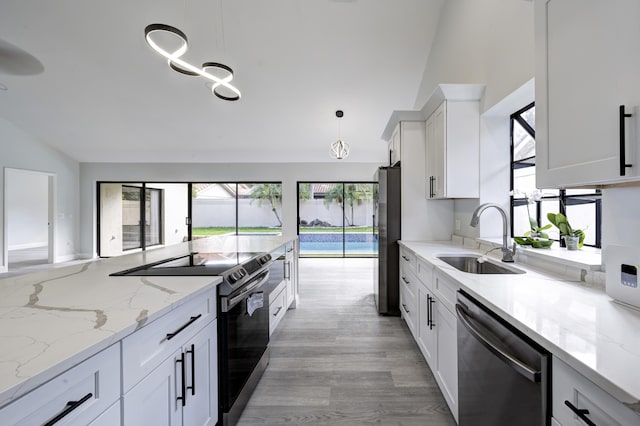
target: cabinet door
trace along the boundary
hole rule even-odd
[[[435,168],[435,155],[436,151],[435,144],[435,114],[433,114],[426,120],[426,140],[425,155],[426,185],[426,198],[429,199],[434,198],[436,194],[434,184],[434,178],[436,173]]]
[[[446,121],[446,102],[443,102],[432,114],[426,122],[426,162],[425,162],[427,181],[427,198],[442,198],[446,196],[445,185],[445,166]]]
[[[393,132],[389,143],[390,157],[390,165],[393,165],[400,161],[401,157],[401,151],[400,153],[401,145],[401,126],[399,123],[395,128]]]
[[[186,402],[183,412],[183,425],[194,426],[215,425],[218,419],[217,376],[217,320],[213,320],[182,348],[186,359]]]
[[[443,394],[456,420],[458,416],[458,375],[457,352],[457,321],[455,316],[436,299],[436,303],[433,306],[434,324],[434,328],[437,332],[437,374]]]
[[[638,107],[640,103],[640,79],[636,76],[640,65],[640,50],[637,44],[640,39],[640,3],[636,0],[542,0],[536,2],[536,164],[537,186],[541,188],[570,186],[631,180],[638,180],[640,165],[638,161]],[[621,130],[626,135],[625,162],[634,166],[624,169],[625,176],[621,176],[620,163],[621,158],[620,139]],[[621,104],[634,116],[623,120],[624,127],[620,127],[619,108]]]
[[[181,366],[177,361],[181,359],[183,353],[179,350],[174,353],[128,392],[124,396],[123,425],[128,426],[150,425],[159,426],[174,426],[182,424],[182,403],[176,399],[182,392],[179,385],[182,379]]]
[[[435,301],[425,287],[420,285],[418,290],[419,294],[418,299],[418,344],[428,364],[434,372],[436,369],[435,359],[436,342],[436,331],[431,324],[433,318],[432,309],[435,304]]]
[[[447,196],[446,189],[446,175],[447,171],[445,166],[446,164],[446,141],[447,137],[446,126],[446,102],[443,102],[433,114],[434,118],[433,164],[434,188],[434,198],[443,198]]]

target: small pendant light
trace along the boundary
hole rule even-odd
[[[349,145],[345,142],[341,140],[340,124],[340,120],[344,114],[342,110],[337,110],[335,114],[336,114],[338,125],[338,139],[336,142],[332,143],[330,151],[332,158],[339,160],[346,158],[349,154],[350,149]]]

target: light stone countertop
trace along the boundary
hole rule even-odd
[[[240,252],[270,252],[296,238],[279,236],[229,236],[225,237],[211,237],[113,258],[95,260],[71,266],[55,268],[30,274],[0,279],[0,393],[0,407],[8,403],[125,337],[141,327],[211,289],[223,280],[218,276],[165,277],[123,276],[109,277],[112,273],[172,257],[185,255],[195,251],[231,253]]]
[[[419,242],[401,241],[400,245],[416,253],[418,257],[455,281],[467,292],[508,322],[637,413],[640,413],[640,330],[640,311],[614,302],[603,290],[591,288],[557,275],[516,263],[511,265],[527,272],[524,274],[484,275],[461,272],[435,257],[444,254],[481,252],[447,242]]]

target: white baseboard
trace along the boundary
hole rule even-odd
[[[9,245],[8,248],[9,251],[14,250],[27,249],[34,248],[47,247],[49,243],[45,242],[37,242],[33,243],[19,244]]]
[[[75,254],[70,254],[72,255],[57,256],[53,263],[56,263],[65,262],[75,260],[78,258]]]

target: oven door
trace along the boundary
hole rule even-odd
[[[223,412],[228,412],[238,397],[254,369],[261,359],[267,348],[269,341],[269,316],[268,295],[264,293],[262,287],[269,279],[269,271],[266,270],[245,286],[245,290],[234,296],[220,297],[219,334],[220,396],[220,400]]]

